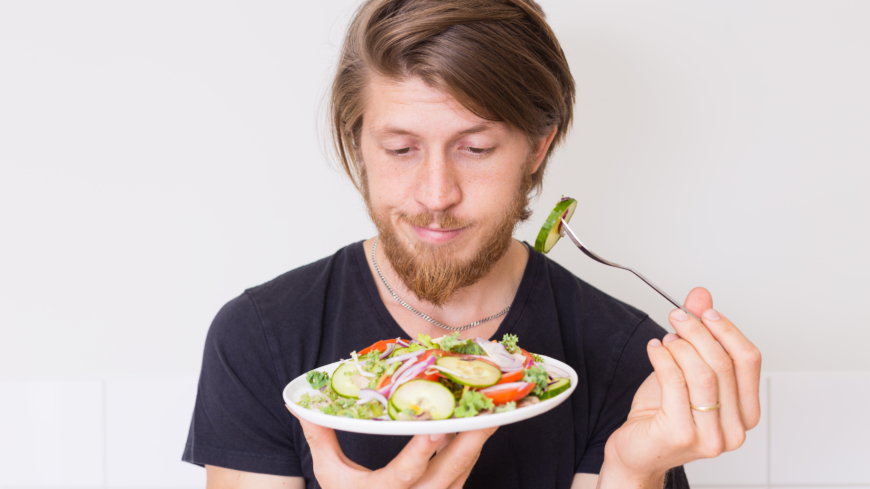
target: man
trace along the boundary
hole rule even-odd
[[[759,417],[758,386],[760,354],[735,326],[712,309],[712,299],[705,289],[692,290],[685,304],[703,323],[676,309],[669,319],[679,335],[668,334],[638,310],[603,294],[511,236],[515,225],[528,217],[528,194],[540,186],[548,158],[570,126],[575,89],[565,58],[539,7],[531,0],[367,0],[358,12],[346,37],[332,91],[331,110],[336,147],[347,172],[361,190],[379,235],[249,290],[222,308],[207,337],[198,397],[183,460],[207,466],[208,487],[536,487],[688,487],[681,464],[738,448]],[[524,349],[561,359],[578,371],[580,381],[571,399],[544,415],[500,428],[448,436],[386,437],[337,432],[294,419],[283,406],[281,388],[296,376],[385,338],[441,335],[488,318],[460,332],[461,337],[501,338],[504,333],[517,334]]]

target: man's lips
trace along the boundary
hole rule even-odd
[[[450,241],[459,235],[465,228],[450,229],[430,228],[426,227],[412,226],[420,240],[432,244],[442,244]]]

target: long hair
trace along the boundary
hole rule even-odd
[[[367,0],[361,5],[349,27],[343,45],[329,100],[329,114],[333,146],[343,168],[356,186],[360,189],[360,172],[358,144],[366,102],[366,89],[373,74],[395,79],[418,77],[431,86],[451,95],[470,111],[483,119],[508,123],[525,134],[532,146],[556,127],[556,135],[540,167],[532,176],[531,190],[540,190],[546,165],[554,148],[563,141],[572,121],[575,87],[565,56],[539,5],[532,0]]]

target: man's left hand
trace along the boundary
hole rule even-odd
[[[666,470],[702,458],[711,458],[740,447],[745,440],[745,432],[757,426],[760,417],[759,388],[761,357],[759,350],[726,318],[712,309],[712,297],[706,289],[696,288],[689,293],[684,306],[704,321],[698,321],[679,309],[673,310],[668,319],[678,334],[667,334],[661,342],[656,338],[648,343],[648,354],[655,371],[641,386],[635,395],[626,423],[611,435],[607,442],[599,487],[622,487],[630,484],[641,487],[660,487]]]

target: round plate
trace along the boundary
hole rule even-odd
[[[562,362],[545,356],[541,356],[545,363],[559,367],[570,374],[570,388],[555,397],[530,406],[502,413],[471,417],[442,420],[414,421],[383,421],[356,419],[324,414],[317,410],[302,407],[296,403],[304,393],[315,393],[306,380],[304,373],[288,384],[283,391],[284,401],[294,414],[312,423],[332,429],[359,433],[385,435],[406,435],[454,433],[505,425],[524,420],[545,413],[568,399],[576,387],[579,378],[573,368]],[[336,362],[314,370],[332,374],[341,362]]]

